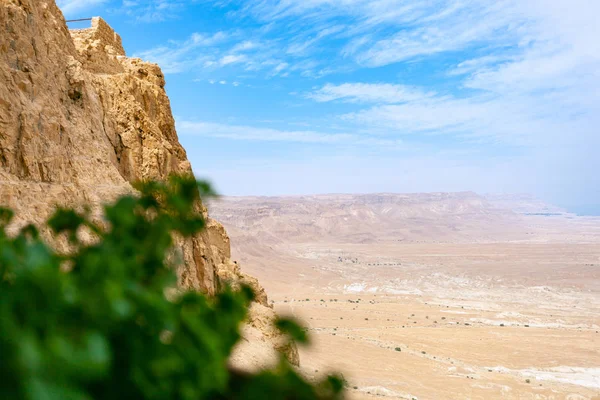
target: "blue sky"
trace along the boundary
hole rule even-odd
[[[528,192],[555,203],[575,207],[600,204],[599,156],[600,96],[600,2],[595,0],[193,0],[63,0],[58,2],[68,18],[101,15],[122,35],[127,54],[156,62],[164,69],[179,135],[197,175],[211,179],[221,193],[228,195],[260,195],[347,192],[421,192],[425,191]]]

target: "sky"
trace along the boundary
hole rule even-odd
[[[58,0],[67,19],[101,15],[121,34],[127,54],[158,63],[165,73],[179,137],[199,178],[208,178],[224,195],[269,195],[335,193],[472,191],[480,193],[531,193],[547,201],[573,209],[592,209],[600,203],[600,23],[600,0],[84,0]]]

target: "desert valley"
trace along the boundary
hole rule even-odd
[[[482,195],[471,192],[402,194],[333,194],[280,197],[222,197],[202,204],[195,199],[194,210],[210,217],[203,231],[174,240],[174,251],[182,257],[176,276],[179,289],[214,296],[225,286],[250,286],[256,295],[241,330],[243,339],[231,358],[228,346],[220,365],[225,371],[227,359],[235,368],[261,369],[265,358],[276,361],[281,353],[311,381],[335,370],[344,374],[349,399],[539,399],[600,400],[600,217],[581,217],[527,195]],[[91,26],[72,29],[54,0],[12,0],[0,4],[0,20],[6,28],[0,39],[0,188],[0,206],[13,209],[16,217],[7,228],[9,236],[32,224],[42,227],[41,235],[60,251],[68,251],[70,244],[52,237],[44,223],[57,206],[80,208],[89,204],[92,217],[101,220],[101,205],[134,192],[140,180],[166,181],[171,175],[191,175],[210,148],[203,143],[188,154],[178,139],[164,72],[157,64],[126,55],[121,38],[102,17],[84,18]],[[338,143],[343,148],[353,135],[259,129],[247,137],[250,142],[266,135],[265,143],[296,138],[316,146]],[[309,330],[312,345],[296,349],[287,335],[273,327],[278,315],[292,315]],[[213,138],[238,140],[249,129],[241,124],[226,132],[221,124],[187,122],[199,132],[218,130]],[[367,99],[380,98],[381,84],[344,85],[336,90],[369,89]],[[188,51],[202,43],[226,37],[221,31],[209,40],[198,33],[181,42]],[[304,99],[334,100],[335,88],[327,83],[318,94],[304,94]],[[243,163],[237,164],[237,147],[233,146],[235,158],[225,169],[234,169],[236,185],[244,180]],[[406,88],[387,83],[388,96],[404,98]],[[540,125],[544,144],[549,141],[546,126],[559,126],[561,140],[565,125],[551,122]],[[171,333],[162,326],[152,334],[169,346]],[[585,141],[597,137],[592,123],[589,136],[581,136],[586,152],[597,147]],[[484,113],[485,126],[498,126],[494,110]],[[222,66],[244,60],[223,52]],[[37,361],[9,372],[37,371]],[[209,79],[204,87],[224,87],[228,82]],[[92,2],[116,18],[106,2]],[[578,164],[573,164],[578,177],[590,187]],[[436,94],[428,89],[415,98],[423,100]],[[251,42],[241,42],[231,48],[249,50]],[[256,87],[232,81],[234,90]],[[50,398],[40,391],[21,398]],[[429,127],[431,117],[427,101],[425,127]],[[53,372],[62,361],[39,370]],[[480,110],[481,100],[464,108]],[[372,139],[355,141],[358,150]],[[454,104],[444,116],[463,109]],[[299,144],[292,141],[289,153],[295,153]],[[39,382],[20,376],[15,382]],[[472,124],[470,110],[462,122]],[[197,65],[182,59],[175,65]],[[239,153],[257,155],[249,147]],[[63,381],[48,381],[54,389]],[[121,2],[132,7],[144,2]],[[261,96],[251,93],[252,104]],[[200,90],[206,99],[218,100]],[[353,93],[337,97],[354,99]],[[384,148],[391,143],[374,141]]]
[[[298,317],[308,328],[314,341],[311,347],[301,349],[301,365],[306,375],[317,376],[331,370],[341,370],[349,383],[349,398],[452,399],[592,399],[600,394],[600,218],[576,216],[527,196],[480,196],[473,193],[326,195],[294,197],[230,197],[211,202],[209,212],[225,225],[231,237],[233,258],[263,283],[278,313]]]

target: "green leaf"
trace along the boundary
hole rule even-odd
[[[2,207],[0,207],[0,229],[4,230],[4,229],[12,220],[14,216],[14,212],[12,210]]]
[[[256,399],[337,399],[342,386],[335,378],[314,384],[307,382],[284,361],[276,369],[241,375],[228,368],[229,357],[240,338],[240,325],[245,321],[249,305],[254,298],[251,288],[244,285],[235,292],[220,281],[225,290],[210,298],[198,292],[182,292],[175,296],[170,294],[176,285],[179,257],[173,256],[174,237],[194,236],[206,226],[199,197],[216,195],[208,183],[195,181],[192,176],[174,177],[165,182],[148,181],[135,184],[140,194],[124,196],[104,207],[105,223],[94,224],[89,218],[90,207],[83,214],[67,208],[59,208],[47,223],[54,234],[65,234],[74,246],[61,256],[43,241],[35,226],[27,226],[15,237],[7,237],[5,229],[13,215],[12,210],[0,209],[0,388],[0,396],[16,400],[93,400],[131,399],[148,400]],[[293,320],[280,319],[276,325],[293,340],[307,344],[308,338],[303,328]],[[91,242],[78,242],[77,233],[82,226],[96,235]]]
[[[275,326],[283,333],[289,335],[291,339],[299,343],[304,344],[308,344],[309,340],[308,336],[304,330],[299,323],[292,319],[286,318],[280,318],[276,321]]]

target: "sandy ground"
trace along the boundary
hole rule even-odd
[[[310,330],[313,340],[312,346],[301,351],[302,365],[307,374],[315,376],[333,370],[341,371],[349,382],[349,397],[358,399],[379,397],[415,399],[590,399],[600,394],[600,281],[599,277],[600,245],[587,243],[509,243],[472,244],[382,244],[378,245],[310,243],[286,244],[286,252],[296,257],[293,262],[289,257],[272,274],[264,273],[261,280],[265,283],[278,312],[299,318]]]
[[[588,399],[600,393],[600,338],[598,313],[593,319],[574,316],[549,317],[545,311],[532,307],[531,311],[499,312],[491,311],[472,305],[446,305],[430,298],[411,296],[361,294],[357,295],[339,295],[276,300],[276,310],[283,314],[294,315],[308,326],[313,339],[312,346],[301,351],[302,367],[310,374],[316,375],[331,370],[341,371],[349,382],[350,398],[366,398],[377,397],[431,399],[488,399],[492,398],[535,399]]]
[[[349,382],[350,398],[382,397],[415,399],[590,399],[600,394],[600,304],[597,269],[586,268],[600,259],[600,246],[569,244],[524,244],[503,243],[474,245],[422,244],[379,246],[346,245],[334,250],[325,245],[298,246],[309,253],[309,261],[298,264],[298,284],[283,290],[280,282],[271,286],[277,312],[298,317],[309,328],[314,340],[313,347],[301,350],[302,365],[308,373],[316,375],[329,370],[342,371]],[[337,250],[356,262],[339,261]],[[313,273],[304,273],[302,268],[310,268]]]
[[[313,340],[311,346],[301,349],[301,366],[308,376],[319,376],[330,371],[341,371],[348,382],[349,398],[454,399],[600,399],[600,221],[592,219],[529,217],[522,219],[518,233],[475,242],[460,240],[453,242],[445,232],[442,241],[429,234],[430,240],[405,236],[399,241],[389,231],[378,233],[366,243],[353,243],[324,235],[310,239],[309,235],[289,237],[281,234],[271,243],[250,240],[260,235],[232,221],[225,225],[232,234],[234,257],[242,261],[245,270],[257,276],[265,286],[278,313],[298,317],[308,328]],[[478,237],[474,230],[469,237]]]

